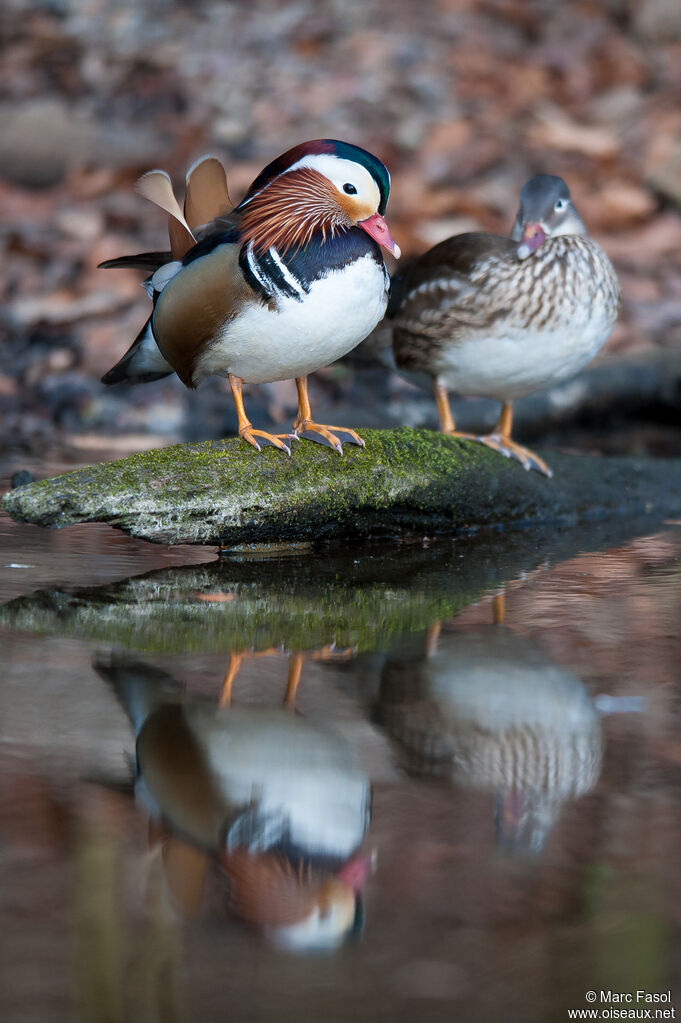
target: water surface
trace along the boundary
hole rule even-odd
[[[681,529],[675,523],[617,522],[570,530],[233,553],[218,561],[215,551],[151,547],[101,527],[45,532],[0,520],[0,631],[3,646],[2,721],[3,946],[0,997],[3,1020],[367,1020],[564,1020],[593,990],[668,992],[678,999],[680,978],[681,836]],[[321,895],[322,917],[309,934],[295,929],[329,877],[347,879],[352,902]],[[366,877],[345,869],[361,862]]]

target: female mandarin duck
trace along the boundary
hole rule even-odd
[[[404,275],[395,277],[388,316],[393,322],[392,342],[396,365],[401,369],[428,374],[432,378],[443,433],[461,437],[470,436],[456,431],[447,393],[496,398],[503,403],[500,419],[492,434],[472,438],[550,477],[552,471],[539,456],[511,440],[513,399],[564,380],[578,371],[603,347],[615,324],[620,306],[620,289],[614,269],[602,249],[589,237],[562,178],[539,174],[525,183],[520,194],[520,205],[510,238],[475,231],[449,238],[419,257]]]
[[[385,313],[389,281],[380,246],[399,257],[384,218],[390,187],[389,172],[377,158],[361,148],[337,140],[317,140],[298,145],[271,163],[259,174],[238,206],[232,210],[223,167],[214,157],[204,158],[189,171],[184,212],[180,209],[165,171],[152,171],[138,181],[138,191],[170,214],[171,252],[125,257],[100,264],[106,267],[135,266],[155,271],[145,284],[154,304],[152,315],[123,359],[102,378],[105,383],[151,381],[174,371],[192,389],[210,374],[228,375],[237,410],[240,435],[260,451],[259,439],[290,453],[287,441],[306,433],[317,434],[342,453],[338,431],[355,444],[364,445],[355,431],[313,422],[307,394],[307,374],[342,357],[363,340]],[[242,400],[242,382],[263,383],[295,377],[298,391],[298,411],[291,434],[274,435],[251,427]]]
[[[495,793],[495,828],[499,849],[507,853],[537,854],[541,851],[566,802],[584,795],[594,787],[600,775],[603,749],[602,727],[598,710],[577,675],[550,660],[524,637],[501,624],[441,632],[439,623],[430,627],[419,647],[417,633],[410,636],[412,650],[403,645],[398,657],[388,657],[382,669],[378,711],[381,722],[407,752],[409,773],[448,779],[458,787],[485,790]]]

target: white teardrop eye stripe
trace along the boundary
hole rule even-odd
[[[342,194],[344,183],[352,183],[357,189],[357,194],[351,198],[370,206],[377,212],[381,200],[380,191],[373,177],[361,164],[328,154],[308,154],[289,168],[286,173],[305,167],[315,170],[327,177]]]

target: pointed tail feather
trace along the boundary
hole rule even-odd
[[[169,251],[160,251],[126,255],[106,260],[98,264],[98,268],[131,268],[154,272],[160,267],[173,260],[173,254]]]
[[[131,346],[118,363],[102,377],[102,382],[107,385],[120,383],[131,384],[151,382],[169,375],[174,372],[173,368],[163,357],[156,344],[151,327],[151,317],[140,332]]]

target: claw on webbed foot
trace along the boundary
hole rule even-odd
[[[496,434],[476,436],[477,441],[506,457],[518,461],[526,471],[535,470],[551,479],[553,472],[544,460],[533,451],[518,444],[509,438]]]
[[[364,447],[364,441],[356,432],[350,428],[318,424],[311,420],[303,421],[296,420],[293,425],[293,432],[296,439],[304,439],[320,443],[326,442],[342,455],[342,442],[355,444]],[[347,435],[340,438],[337,433]],[[313,436],[304,436],[311,433]]]
[[[352,443],[364,447],[364,440],[351,428],[319,424],[313,421],[307,391],[307,381],[305,377],[296,378],[296,383],[298,395],[298,411],[292,427],[293,433],[297,439],[305,439],[321,443],[325,442],[342,454],[342,441]],[[300,436],[305,434],[312,434],[312,436]],[[337,434],[346,435],[341,438]]]
[[[256,438],[259,438],[263,442],[284,451],[290,456],[291,452],[290,446],[284,442],[287,440],[296,439],[293,434],[283,434],[277,435],[248,426],[243,428],[239,431],[239,435],[259,451],[262,451],[262,446]]]

